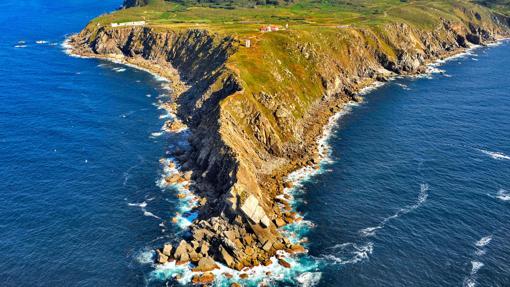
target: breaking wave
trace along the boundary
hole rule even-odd
[[[491,242],[492,238],[492,236],[490,235],[488,236],[482,237],[482,238],[474,244],[478,247],[484,247]]]
[[[428,184],[420,184],[420,192],[417,199],[416,203],[407,207],[403,208],[399,210],[394,214],[390,216],[383,219],[380,224],[374,227],[368,227],[363,229],[359,231],[360,235],[364,237],[374,236],[377,230],[381,229],[390,221],[408,213],[418,208],[427,200],[429,188]]]
[[[503,201],[510,201],[510,193],[507,191],[503,189],[500,189],[497,194],[496,197],[497,198]]]
[[[469,276],[465,278],[464,282],[463,283],[463,287],[472,287],[476,286],[476,276],[478,272],[484,265],[482,262],[476,261],[471,261],[471,271]]]
[[[160,220],[162,220],[162,218],[149,211],[146,210],[147,204],[148,203],[144,201],[140,203],[128,203],[128,206],[139,207],[140,207],[141,211],[142,211],[144,216],[151,217]]]
[[[496,152],[490,151],[483,149],[477,149],[481,152],[487,155],[496,160],[510,160],[510,156],[507,155],[501,152]]]
[[[354,264],[360,262],[369,258],[373,251],[374,247],[374,242],[368,242],[368,243],[361,245],[354,243],[345,243],[336,245],[326,250],[331,253],[329,254],[323,255],[322,258],[334,264],[339,264],[343,265],[348,264]]]

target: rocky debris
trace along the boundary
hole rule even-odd
[[[186,124],[185,126],[181,121],[177,120],[171,120],[173,121],[168,121],[164,123],[163,130],[164,130],[171,133],[176,133],[181,131],[186,128]]]
[[[164,264],[168,262],[169,257],[161,252],[162,251],[157,250],[157,252],[156,250],[157,256],[156,260],[158,264]]]
[[[234,259],[226,249],[225,247],[221,246],[220,249],[220,253],[221,257],[220,257],[222,260],[228,267],[233,268],[235,263]]]
[[[202,257],[198,262],[197,267],[193,268],[193,271],[196,272],[204,272],[211,271],[215,269],[219,268],[217,264],[215,262],[211,257]]]
[[[283,220],[284,219],[279,218],[275,219],[275,225],[279,228],[284,226],[285,225],[286,225],[285,221]]]
[[[179,261],[184,262],[190,261],[190,255],[188,254],[188,250],[191,249],[191,248],[185,240],[181,240],[181,241],[176,249],[174,254],[174,258]]]
[[[178,173],[169,176],[165,178],[165,182],[168,184],[177,184],[182,183],[186,181],[181,175],[182,174]]]
[[[214,282],[215,278],[214,274],[207,272],[208,273],[199,274],[195,275],[192,279],[192,283],[196,285],[202,285],[211,284]]]
[[[241,287],[243,286],[238,283],[235,282],[231,284],[230,287]]]
[[[184,179],[188,181],[191,180],[192,175],[192,171],[188,171],[184,173]]]
[[[171,254],[173,247],[171,244],[167,243],[165,244],[164,245],[162,251],[163,254],[167,256],[171,256]]]
[[[288,253],[293,254],[306,253],[307,251],[304,247],[298,244],[294,244],[296,245],[290,245],[292,246],[288,249],[287,250]]]
[[[268,259],[262,262],[264,263],[261,263],[265,266],[270,266],[272,264],[272,260],[270,259]]]
[[[291,268],[291,264],[286,261],[283,259],[278,259],[278,263],[282,266],[286,268]]]

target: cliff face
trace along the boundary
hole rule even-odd
[[[402,23],[391,23],[377,26],[339,27],[325,29],[319,33],[293,30],[268,35],[253,41],[253,48],[242,47],[240,39],[199,29],[167,29],[144,27],[115,28],[91,25],[70,40],[76,54],[97,57],[120,58],[173,79],[175,90],[174,100],[179,118],[191,128],[191,150],[177,155],[185,168],[193,170],[196,194],[205,199],[200,208],[200,216],[191,227],[192,236],[179,244],[178,251],[166,254],[182,261],[189,260],[199,262],[201,258],[211,257],[237,269],[266,262],[278,250],[301,251],[301,247],[293,244],[279,232],[278,228],[297,219],[296,214],[290,211],[286,202],[276,196],[283,191],[285,175],[298,168],[319,163],[316,140],[328,118],[350,101],[360,101],[357,91],[376,81],[384,81],[396,74],[415,74],[425,72],[427,63],[459,52],[473,44],[481,44],[493,41],[499,36],[508,35],[508,19],[486,11],[482,12],[463,9],[457,20],[440,20],[431,28],[421,28]]]

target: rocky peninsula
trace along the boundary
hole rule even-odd
[[[277,9],[240,7],[233,9],[183,6],[175,3],[158,1],[126,1],[125,7],[141,6],[118,11],[95,19],[81,32],[69,38],[68,43],[75,55],[116,60],[146,69],[170,80],[173,90],[172,98],[164,107],[178,117],[166,124],[168,131],[177,132],[186,126],[190,131],[190,149],[173,151],[176,162],[168,163],[179,167],[179,172],[165,180],[168,184],[187,183],[186,188],[196,196],[198,217],[189,228],[189,236],[177,242],[169,242],[156,251],[159,265],[175,260],[177,264],[189,264],[197,274],[193,283],[204,284],[215,280],[208,272],[222,264],[236,270],[271,264],[275,257],[283,267],[292,267],[278,252],[282,250],[289,254],[307,252],[301,243],[292,241],[281,233],[281,227],[303,219],[290,208],[289,199],[283,195],[284,189],[293,187],[287,177],[289,173],[305,166],[317,166],[320,161],[317,142],[328,119],[349,103],[362,101],[359,91],[377,82],[384,82],[395,76],[426,73],[428,64],[464,51],[474,45],[484,45],[509,35],[510,19],[478,5],[464,1],[412,1],[369,8],[365,5],[358,9],[332,5],[332,16],[325,17],[312,6],[293,15],[286,6]],[[255,17],[266,13],[286,16],[273,18]],[[210,21],[201,21],[208,12],[212,17]],[[220,21],[214,18],[215,13],[222,13]]]

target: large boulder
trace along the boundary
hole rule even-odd
[[[234,266],[234,259],[229,253],[222,245],[220,248],[220,252],[221,258],[226,265],[231,268]]]
[[[246,217],[254,223],[263,225],[265,227],[269,227],[271,221],[270,220],[263,209],[259,204],[258,200],[254,195],[250,195],[241,206],[241,210]]]
[[[175,259],[182,262],[186,262],[190,260],[190,257],[187,250],[188,250],[188,244],[185,240],[181,240],[181,241],[175,251],[174,256]]]
[[[167,256],[170,256],[173,248],[172,245],[167,243],[168,244],[164,244],[163,248],[162,253]]]
[[[199,261],[196,268],[193,269],[193,271],[198,272],[206,272],[211,271],[215,269],[219,268],[217,264],[215,262],[211,257],[204,257],[199,260]]]
[[[158,250],[157,251],[157,263],[162,264],[164,264],[168,262],[168,256],[165,255]]]
[[[215,278],[214,274],[210,273],[206,273],[202,274],[199,274],[195,275],[192,279],[192,283],[196,285],[203,285],[210,284],[214,282]]]

